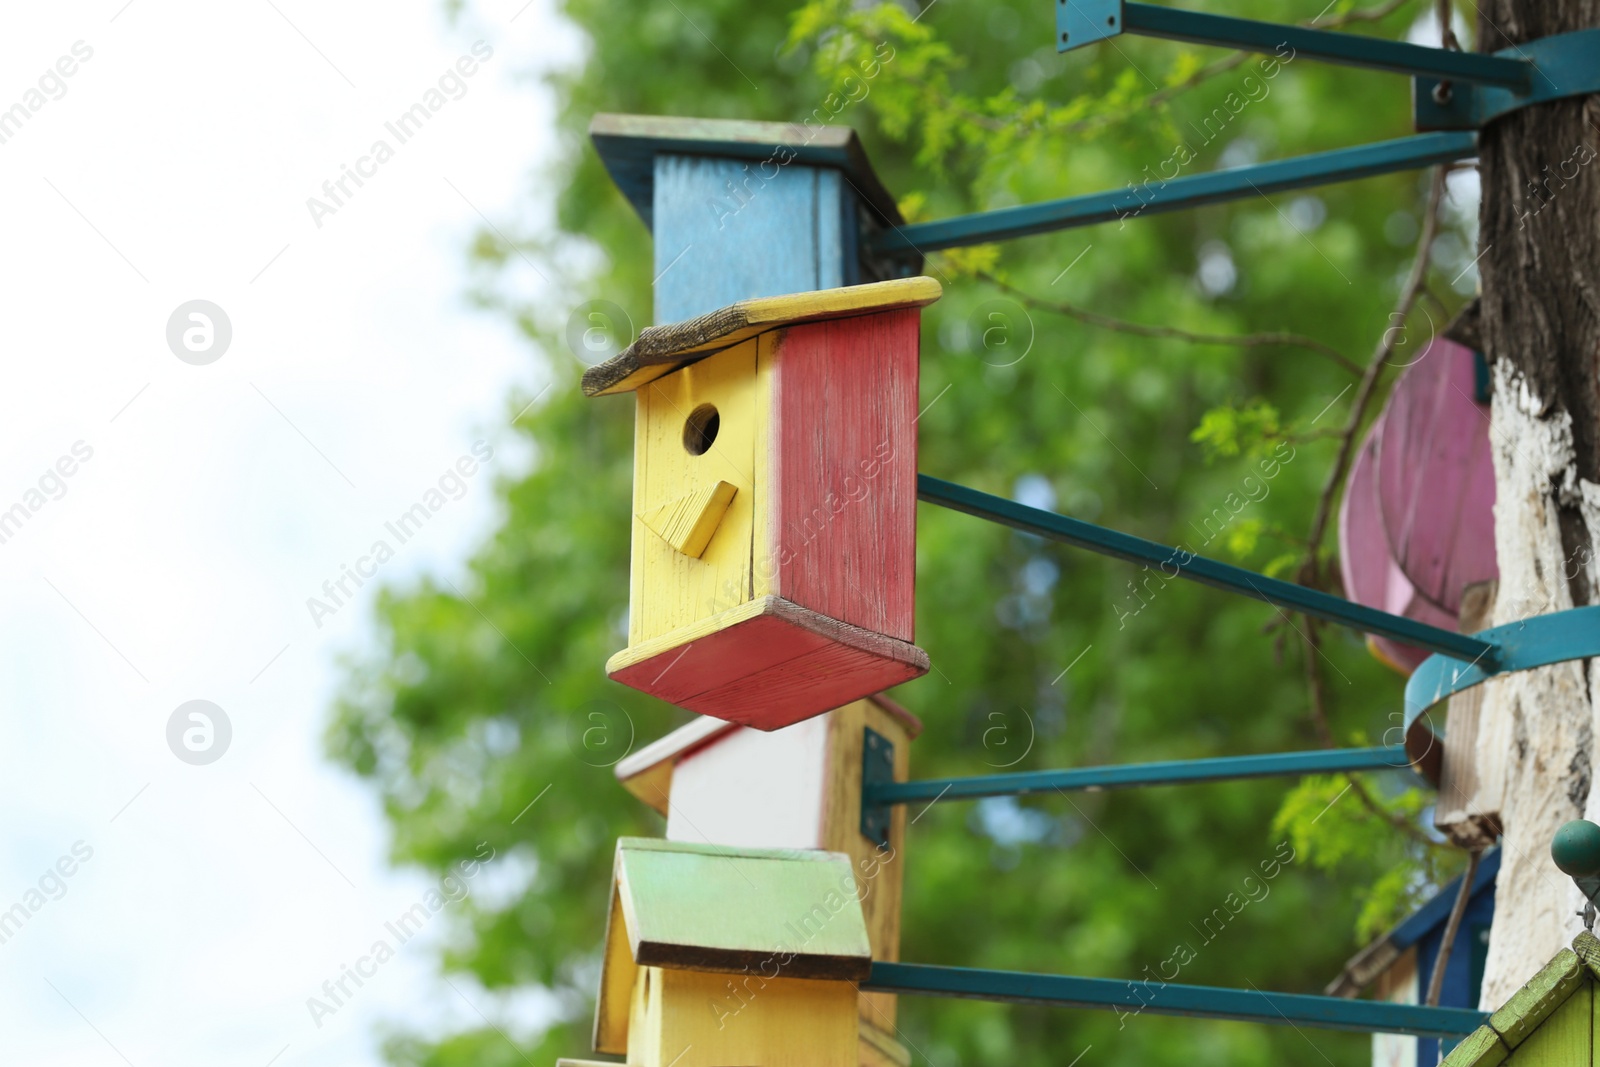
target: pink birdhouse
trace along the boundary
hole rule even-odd
[[[1476,372],[1474,352],[1454,342],[1436,338],[1402,374],[1382,414],[1374,424],[1353,465],[1339,517],[1340,562],[1347,597],[1356,602],[1446,629],[1456,630],[1466,586],[1498,577],[1493,524],[1495,489],[1487,410],[1474,399]],[[1430,653],[1386,638],[1370,638],[1374,654],[1407,675]]]

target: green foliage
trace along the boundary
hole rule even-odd
[[[393,860],[438,872],[491,843],[496,890],[470,899],[442,965],[500,991],[546,986],[562,1004],[561,1023],[541,1035],[487,1028],[438,1040],[402,1033],[387,1045],[394,1063],[425,1067],[550,1061],[585,1054],[614,837],[661,833],[661,821],[617,787],[608,763],[686,718],[681,712],[606,681],[601,665],[625,640],[632,405],[579,397],[562,333],[574,305],[603,297],[647,324],[652,270],[647,233],[583,139],[596,110],[853,124],[909,216],[932,218],[1089,191],[1405,134],[1409,99],[1396,80],[1297,60],[1274,72],[1161,41],[1133,40],[1057,56],[1050,11],[1033,0],[939,1],[916,16],[894,3],[562,0],[561,10],[591,38],[583,63],[554,75],[563,150],[546,167],[560,232],[481,238],[473,252],[480,300],[516,321],[557,383],[515,423],[535,455],[530,469],[499,484],[504,518],[458,589],[434,580],[385,592],[378,605],[379,648],[353,658],[327,735],[330,752],[377,791],[393,831]],[[924,316],[920,469],[989,491],[1048,501],[1067,514],[1284,574],[1294,569],[1336,445],[1324,432],[1349,417],[1349,370],[1298,347],[1200,345],[1175,335],[1139,336],[1023,305],[983,278],[1122,320],[1208,334],[1294,331],[1342,353],[1371,352],[1412,250],[1389,241],[1385,221],[1419,205],[1419,177],[1398,175],[942,255],[929,261],[947,292]],[[1286,841],[1297,851],[1262,899],[1184,969],[1183,982],[1315,993],[1340,970],[1353,941],[1389,921],[1448,876],[1453,857],[1416,839],[1421,794],[1384,794],[1373,778],[1374,813],[1336,780],[1264,781],[930,806],[908,840],[903,959],[1137,979]],[[917,635],[936,670],[894,694],[927,723],[912,753],[918,775],[946,775],[1314,748],[1302,648],[1268,607],[926,507],[919,509]],[[1113,1015],[903,998],[900,1027],[917,1064],[1059,1065],[1093,1045],[1083,1064],[1255,1067],[1305,1061],[1307,1037],[1330,1064],[1366,1064],[1367,1038],[1142,1015],[1121,1025]],[[1336,737],[1382,728],[1401,686],[1352,635],[1323,631],[1329,725]],[[546,265],[555,290],[528,298],[504,271],[524,255]],[[997,305],[1016,330],[1004,360],[983,346]],[[1283,20],[1268,0],[1237,0],[1230,14]],[[1362,29],[1400,37],[1416,4]]]
[[[1370,867],[1377,863],[1382,871],[1370,885],[1356,889],[1361,906],[1355,925],[1356,940],[1366,941],[1384,932],[1421,906],[1442,884],[1465,867],[1465,854],[1448,848],[1430,838],[1383,832],[1398,823],[1416,827],[1432,802],[1431,794],[1419,788],[1407,788],[1385,796],[1378,792],[1379,783],[1370,775],[1309,776],[1288,794],[1273,821],[1274,832],[1288,836],[1299,856],[1326,873],[1335,874],[1355,863]]]
[[[1283,437],[1279,413],[1276,407],[1261,398],[1256,398],[1241,406],[1229,402],[1203,413],[1200,423],[1190,434],[1190,439],[1201,445],[1208,463],[1220,458],[1255,457],[1264,453],[1268,445]]]

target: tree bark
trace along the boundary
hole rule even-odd
[[[1495,624],[1597,602],[1600,577],[1595,548],[1600,537],[1600,96],[1557,101],[1517,111],[1491,124],[1480,134],[1481,218],[1481,339],[1493,373],[1492,423],[1497,495],[1495,529],[1500,575],[1494,614]],[[1566,820],[1600,814],[1600,796],[1591,797],[1598,685],[1590,660],[1508,676],[1487,685],[1481,744],[1510,749],[1504,786],[1502,860],[1481,1007],[1494,1010],[1535,974],[1579,929],[1580,894],[1549,858],[1554,831]],[[1547,36],[1600,25],[1600,0],[1481,0],[1478,29],[1479,49],[1493,52]]]

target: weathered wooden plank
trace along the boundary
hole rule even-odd
[[[759,166],[735,159],[663,154],[656,156],[653,198],[656,321],[673,321],[692,317],[744,299],[843,286],[843,263],[821,259],[816,222],[822,213],[836,214],[841,207],[821,200],[816,168],[796,165],[771,168],[770,176],[756,176]]]
[[[888,224],[903,222],[893,197],[878,179],[854,130],[846,126],[733,119],[599,113],[591,121],[589,133],[610,175],[647,225],[653,225],[654,160],[658,154],[699,155],[741,160],[756,164],[757,178],[772,173],[772,165],[758,166],[770,159],[777,166],[813,167],[839,173],[865,200],[866,206]]]
[[[592,397],[636,390],[645,383],[765,331],[787,325],[833,319],[927,305],[939,299],[943,289],[936,280],[922,276],[822,290],[812,290],[740,300],[685,320],[644,328],[633,343],[606,362],[588,370],[583,377],[584,394]]]
[[[1535,1027],[1514,1049],[1510,1058],[1517,1067],[1592,1067],[1593,1031],[1593,981],[1581,967],[1581,977],[1577,985],[1543,1022]]]
[[[1586,969],[1571,949],[1564,949],[1490,1017],[1489,1023],[1501,1036],[1507,1046],[1515,1052],[1525,1039],[1548,1018],[1580,985],[1590,980]]]
[[[913,308],[789,327],[761,346],[760,359],[775,362],[772,507],[776,508],[766,549],[779,576],[778,595],[828,617],[906,641],[913,640],[916,500],[916,453],[920,312]],[[935,282],[916,298],[919,302],[937,295]]]
[[[759,490],[755,473],[756,381],[756,342],[752,340],[719,353],[639,391],[637,401],[632,565],[633,589],[630,601],[630,646],[697,622],[749,597],[755,499]],[[736,488],[715,535],[697,558],[683,554],[657,536],[639,518],[697,488],[721,481]],[[714,407],[718,415],[718,432],[710,447],[698,456],[685,447],[684,432],[691,416],[705,404]]]
[[[1486,745],[1480,717],[1485,688],[1475,687],[1449,697],[1446,719],[1438,797],[1435,809],[1435,826],[1461,848],[1480,850],[1492,845],[1500,833],[1500,802],[1502,798],[1507,748]],[[1490,626],[1497,583],[1492,581],[1471,585],[1462,593],[1460,627],[1462,633],[1476,633]]]
[[[614,679],[688,709],[765,730],[777,729],[927,673],[929,662],[925,652],[907,642],[831,619],[777,597],[765,596],[616,653],[607,663],[607,673]]]
[[[899,960],[906,810],[902,805],[891,811],[888,847],[883,849],[860,833],[864,731],[870,727],[894,746],[894,779],[902,782],[909,776],[911,740],[920,732],[921,722],[894,702],[879,696],[855,702],[828,714],[828,787],[822,810],[824,847],[850,855],[855,870],[863,910],[875,961]],[[894,1028],[898,998],[892,993],[862,992],[860,1005],[863,1024],[885,1031]]]
[[[1441,1067],[1497,1067],[1506,1061],[1510,1053],[1496,1031],[1486,1024],[1461,1041],[1442,1061]]]
[[[1589,970],[1594,977],[1600,980],[1600,940],[1588,931],[1581,931],[1575,938],[1571,946],[1574,952]]]

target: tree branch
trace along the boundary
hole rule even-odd
[[[1453,905],[1433,967],[1424,1004],[1428,1006],[1437,1006],[1442,989],[1444,975],[1461,922],[1472,892],[1472,883],[1476,875],[1482,851],[1472,851],[1469,855],[1467,867],[1462,877],[1462,882]]]
[[[1308,538],[1310,551],[1297,576],[1301,584],[1320,587],[1322,583],[1321,565],[1318,556],[1322,539],[1325,535],[1334,499],[1348,472],[1355,440],[1400,335],[1404,333],[1403,327],[1419,298],[1431,260],[1431,249],[1438,230],[1440,209],[1445,187],[1444,169],[1434,167],[1428,203],[1414,261],[1393,312],[1359,384],[1342,435],[1339,448],[1320,495]]]
[[[1306,646],[1305,670],[1310,698],[1311,717],[1321,745],[1325,748],[1335,747],[1335,742],[1326,712],[1326,700],[1322,677],[1318,662],[1321,652],[1317,621],[1306,617],[1304,628],[1298,628]],[[1345,773],[1350,791],[1354,793],[1371,814],[1411,839],[1416,844],[1431,848],[1451,847],[1446,844],[1431,839],[1409,820],[1383,807],[1354,773]]]
[[[1167,326],[1143,324],[1106,316],[1065,302],[1048,301],[1024,292],[987,271],[978,271],[976,275],[1030,307],[1063,315],[1099,328],[1141,336],[1169,338],[1195,344],[1248,348],[1270,346],[1297,347],[1312,351],[1329,359],[1353,375],[1361,375],[1361,368],[1333,347],[1308,336],[1283,331],[1233,335],[1200,333]]]

